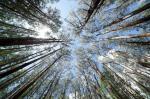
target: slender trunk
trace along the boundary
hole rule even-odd
[[[91,64],[89,59],[88,58],[88,62],[90,65],[95,71],[99,76],[100,80],[102,81],[106,80],[104,75],[102,73],[98,68],[96,64],[94,62],[93,65]],[[115,97],[122,98],[123,99],[121,95],[118,93],[116,89],[111,89],[111,90],[115,95]],[[111,86],[112,87],[113,87],[108,81],[107,84]],[[100,86],[98,82],[97,83],[99,86],[100,89]],[[104,91],[103,94],[105,94]],[[118,95],[115,94],[116,92],[117,94]],[[101,95],[100,93],[99,97]],[[106,98],[106,95],[105,96]]]
[[[117,31],[122,29],[134,26],[145,22],[150,20],[150,15],[147,16],[140,19],[126,24],[116,28],[117,29],[112,29],[112,30],[102,33],[103,34],[104,34]],[[102,35],[100,33],[95,36]]]
[[[92,96],[91,92],[92,94],[90,87],[88,79],[86,75],[84,73],[85,82],[86,80],[87,89],[89,93],[89,98],[92,99]]]
[[[111,26],[118,23],[123,21],[133,16],[146,10],[150,8],[150,3],[149,3],[145,5],[144,6],[139,8],[140,9],[137,9],[130,13],[121,18],[119,18],[116,20],[108,24],[109,25],[105,25],[104,24],[103,29]],[[101,31],[100,30],[102,29],[98,29],[93,32]]]
[[[139,61],[138,63],[143,66],[147,68],[150,68],[150,62],[145,62]]]
[[[1,21],[0,22],[0,26],[4,26],[2,25],[7,26],[12,28],[16,28],[21,29],[26,31],[35,32],[34,30],[29,29],[22,27],[11,24]]]
[[[48,99],[52,97],[52,95],[53,91],[59,82],[60,78],[61,77],[57,78],[57,81],[56,81],[54,86],[52,90],[45,96],[49,98]]]
[[[50,50],[54,47],[49,47],[41,51],[39,51],[35,53],[29,55],[19,58],[12,59],[9,61],[2,64],[0,64],[1,69],[0,70],[7,68],[9,66],[5,66],[11,64],[15,62],[15,64],[12,65],[17,65],[31,59],[33,59],[39,56],[42,56],[42,53],[46,51],[52,51]],[[38,56],[38,54],[39,54],[39,55]],[[32,58],[29,58],[30,57]],[[16,62],[17,62],[18,63],[16,63]],[[2,68],[3,67],[5,68]]]
[[[84,22],[77,33],[77,34],[81,34],[80,33],[85,26],[88,22],[93,14],[94,16],[95,14],[96,13],[98,9],[101,9],[99,8],[103,5],[104,1],[105,0],[97,0],[94,2],[92,0],[91,3],[92,4],[92,1],[93,3],[93,5],[91,5],[90,6],[90,7],[87,12],[86,18],[85,18]]]
[[[49,56],[49,55],[54,53],[62,49],[63,48],[60,48],[56,50],[45,55],[31,61],[23,64],[22,65],[11,69],[3,72],[0,72],[0,78],[3,78],[13,73],[18,71],[18,70],[22,69],[27,66],[34,63],[35,62],[45,57]]]
[[[59,42],[62,43],[60,42],[65,42],[65,41],[54,39],[45,39],[31,38],[0,38],[0,46],[7,46],[20,45],[28,45],[37,44],[50,43],[54,43]]]
[[[32,70],[33,70],[37,67],[42,64],[42,61],[29,68],[19,74],[15,75],[13,78],[7,79],[7,80],[2,82],[1,84],[0,82],[0,91],[10,84],[14,81],[22,77]]]
[[[7,8],[7,9],[12,11],[12,13],[13,11],[15,15],[18,16],[19,16],[25,19],[33,21],[37,21],[34,19],[33,19],[26,15],[8,6],[2,3],[0,3],[0,6],[3,8]]]
[[[30,92],[33,93],[37,90],[38,90],[38,89],[43,83],[43,81],[46,81],[48,77],[49,77],[53,74],[50,72],[49,71],[46,75],[40,78],[39,79],[39,80],[34,83],[36,84],[34,84],[25,91],[21,97],[30,96],[28,95]]]
[[[96,9],[97,10],[95,10],[93,15],[95,15],[100,8],[103,4],[105,0],[100,0],[100,2]]]
[[[60,55],[56,60],[55,58],[55,61],[50,65],[39,73],[35,78],[31,79],[28,83],[23,85],[17,90],[12,93],[13,94],[8,95],[8,97],[6,98],[15,99],[21,96],[23,93],[24,92],[30,87],[37,81],[39,80],[37,79],[39,79],[47,74],[47,73],[51,67],[52,66],[64,55]]]
[[[62,98],[60,99],[65,99],[66,92],[67,88],[67,83],[69,82],[66,82],[65,85],[62,95]]]
[[[142,89],[147,92],[149,92],[150,90],[150,89],[149,89],[141,83],[136,79],[128,74],[125,73],[123,74],[127,76],[139,85],[141,89]],[[121,65],[119,66],[126,67],[122,65]],[[115,64],[119,65],[116,63],[115,63]],[[137,75],[139,75],[138,73]]]
[[[52,94],[52,88],[56,86],[57,83],[58,85],[58,82],[60,78],[61,77],[57,78],[58,73],[56,73],[53,79],[54,79],[50,85],[49,86],[45,94],[44,94],[42,99],[50,99]]]
[[[102,5],[104,0],[95,0],[97,1],[92,4],[92,3],[94,1],[91,1],[92,6],[91,4],[91,6],[88,11],[85,21],[83,27],[84,27],[91,17],[96,9],[100,8]],[[96,12],[95,11],[95,13],[96,13]]]
[[[38,90],[43,84],[43,83],[48,81],[47,80],[51,75],[52,77],[54,72],[50,72],[46,77],[45,80],[41,79],[40,82],[41,83],[37,82],[38,83],[40,84],[38,84],[35,86],[34,87],[36,88],[31,88],[33,89],[29,91],[31,92],[27,95],[29,96],[33,96],[35,92],[36,94]],[[49,84],[51,81],[50,79]],[[43,82],[43,81],[44,81],[45,82]],[[45,91],[44,90],[44,92],[45,92]]]
[[[7,54],[16,53],[14,52],[19,52],[28,51],[30,48],[30,50],[34,47],[39,46],[39,43],[38,45],[36,44],[34,45],[28,46],[17,48],[12,48],[8,49],[10,48],[6,49],[0,49],[0,54],[1,56],[5,56]],[[1,66],[3,64],[0,64],[0,68]],[[1,54],[1,52],[2,52],[2,53]],[[7,60],[6,59],[6,61],[7,61]]]
[[[121,85],[117,83],[117,86],[115,80],[111,81],[110,79],[105,78],[104,82],[105,80],[104,84],[105,82],[108,83],[111,87],[111,89],[112,91],[118,99],[127,99],[128,97],[128,93],[127,95],[126,91],[122,90],[122,85]],[[107,64],[103,64],[105,69],[110,73],[111,76],[111,74],[107,69],[105,65]],[[106,77],[106,76],[105,75],[105,77]],[[122,82],[121,81],[121,83],[122,83]],[[116,96],[116,94],[117,94],[117,95]]]
[[[144,41],[146,42],[140,41],[142,42],[132,41],[131,41],[126,42],[130,44],[143,45],[150,45],[150,41]]]
[[[121,18],[119,18],[116,20],[105,26],[103,27],[105,28],[111,26],[120,22],[133,16],[146,10],[150,8],[150,3],[149,3],[147,4],[146,4],[143,6],[139,8],[128,14]]]
[[[35,5],[33,1],[29,0],[27,0],[31,5],[33,7],[42,15],[47,18],[51,20],[55,23],[54,19],[53,19],[45,13]]]
[[[139,93],[130,86],[129,84],[126,84],[125,80],[118,75],[117,75],[115,71],[113,70],[108,66],[105,64],[104,66],[105,66],[105,68],[107,68],[108,71],[112,72],[117,78],[120,79],[120,80],[122,84],[125,84],[125,86],[127,86],[125,87],[126,89],[130,94],[133,95],[134,98],[138,96],[135,96],[135,94],[138,95]],[[128,77],[130,77],[132,80],[134,80],[135,82],[139,84],[137,81],[135,81],[136,80],[131,77],[131,76],[128,75]],[[142,99],[144,98],[140,95],[138,97],[140,97]],[[140,84],[140,85],[142,85]],[[128,88],[130,88],[128,89]],[[133,92],[135,92],[133,93]],[[127,75],[126,76],[127,76]],[[127,88],[126,87],[127,87]]]
[[[119,40],[126,39],[135,38],[139,38],[150,37],[150,33],[143,33],[145,34],[141,34],[130,36],[123,36],[115,37],[107,38],[108,39],[113,40],[117,40],[121,39]]]
[[[28,48],[32,47],[31,48],[35,46],[39,46],[39,44],[34,44],[36,45],[31,45],[25,46],[19,47],[21,46],[10,48],[6,48],[0,49],[0,51],[9,51],[16,50],[20,50]]]

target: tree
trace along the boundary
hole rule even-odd
[[[0,33],[1,33],[0,38],[0,98],[9,98],[14,99],[18,98],[45,99],[85,99],[149,99],[150,95],[150,71],[149,46],[150,42],[149,39],[150,35],[149,28],[149,2],[145,1],[133,0],[128,1],[124,0],[78,0],[79,5],[76,11],[71,11],[70,16],[65,20],[70,23],[61,27],[60,15],[58,9],[51,6],[47,7],[58,0],[3,0],[0,3],[0,26],[1,24]],[[37,38],[38,31],[36,31],[37,26],[42,24],[48,26],[52,30],[47,32],[47,38]],[[58,32],[56,35],[52,34]]]
[[[59,28],[61,23],[59,19],[60,16],[58,14],[58,10],[54,10],[50,8],[49,9],[48,14],[50,15],[48,15],[42,11],[39,7],[41,2],[44,2],[42,1],[37,3],[37,2],[29,0],[17,1],[9,0],[5,1],[5,0],[0,2],[0,7],[3,9],[1,9],[3,12],[6,11],[10,12],[10,14],[14,14],[16,18],[22,18],[28,21],[34,23],[32,24],[37,24],[37,22],[39,22],[46,25],[50,27],[52,31],[57,32],[58,30],[58,26]]]

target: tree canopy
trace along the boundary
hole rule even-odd
[[[70,11],[68,17],[64,19],[61,12],[63,7],[68,4],[56,5],[62,0],[0,0],[0,99],[150,99],[150,13],[150,0],[72,0],[78,4],[75,9]],[[46,36],[44,38],[39,36],[42,34]],[[63,11],[67,14],[69,12]],[[67,0],[69,6],[69,0]]]

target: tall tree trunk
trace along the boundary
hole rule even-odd
[[[6,98],[15,99],[22,95],[23,93],[24,92],[37,81],[39,80],[37,79],[39,79],[47,74],[49,70],[51,67],[52,66],[63,56],[63,54],[61,55],[56,59],[55,59],[53,63],[39,73],[35,78],[31,79],[28,83],[23,85],[17,90],[12,93],[13,94],[8,95],[8,97]]]
[[[4,4],[0,2],[0,7],[5,8],[6,8],[11,11],[14,12],[15,15],[18,16],[19,16],[27,20],[36,21],[35,19],[31,18],[25,14],[22,13]]]
[[[8,69],[6,68],[9,67],[9,63],[10,64],[14,66],[15,65],[17,65],[31,59],[33,59],[39,56],[42,56],[42,52],[44,54],[43,52],[48,51],[48,52],[52,50],[53,47],[49,47],[41,51],[39,51],[35,53],[28,55],[26,55],[26,56],[13,59],[10,60],[5,62],[6,63],[0,64],[1,69],[0,70],[0,71],[4,69]],[[7,64],[8,66],[6,66]],[[13,64],[13,63],[14,63],[15,64]],[[3,67],[4,67],[4,68],[3,69]]]
[[[139,8],[128,14],[121,18],[119,18],[116,20],[105,26],[103,27],[105,28],[111,26],[120,22],[133,16],[146,10],[150,8],[150,3],[149,3],[147,4],[146,4],[143,6]]]
[[[45,55],[31,61],[23,64],[22,65],[11,69],[3,72],[0,72],[0,78],[3,78],[15,72],[16,72],[21,69],[39,60],[50,55],[51,54],[53,54],[58,51],[62,49],[63,48],[60,48],[52,52],[48,53]]]
[[[103,34],[104,34],[117,31],[122,29],[134,26],[148,21],[150,20],[150,15],[147,16],[132,22],[128,23],[116,28],[117,29],[113,29],[109,31],[102,33]],[[95,36],[102,35],[100,33]]]
[[[0,84],[0,91],[3,90],[3,89],[14,81],[22,77],[26,74],[32,70],[33,70],[40,65],[41,65],[42,61],[29,68],[19,74],[15,75],[14,77],[9,79],[9,78],[1,83]]]
[[[114,40],[118,40],[121,39],[119,40],[126,39],[135,38],[139,38],[150,37],[150,33],[143,33],[145,34],[141,34],[130,36],[124,36],[112,37],[106,39]]]
[[[54,39],[47,39],[33,38],[0,38],[0,46],[6,46],[19,45],[28,45],[37,44],[50,43],[57,43],[55,42],[60,43],[58,42],[62,43],[60,42],[65,42],[65,41]]]
[[[58,73],[56,73],[53,79],[53,80],[49,86],[48,85],[47,91],[44,91],[47,93],[44,94],[42,99],[50,99],[52,94],[52,88],[56,86],[56,84],[58,84],[60,77],[60,75],[57,79]]]
[[[109,25],[105,25],[104,24],[103,29],[111,26],[118,23],[123,21],[131,17],[144,11],[150,8],[150,3],[147,4],[139,8],[128,14],[121,18],[119,18],[116,20],[108,24]],[[102,29],[98,29],[93,32],[101,31],[100,30]]]
[[[142,42],[136,41],[128,41],[127,43],[131,44],[140,45],[150,45],[150,41],[144,41],[146,42],[140,41]]]
[[[21,29],[26,31],[35,32],[36,32],[36,31],[22,27],[11,24],[1,21],[0,22],[0,26],[4,26],[12,28],[16,28]]]

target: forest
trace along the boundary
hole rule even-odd
[[[150,99],[150,0],[0,0],[0,99]]]

